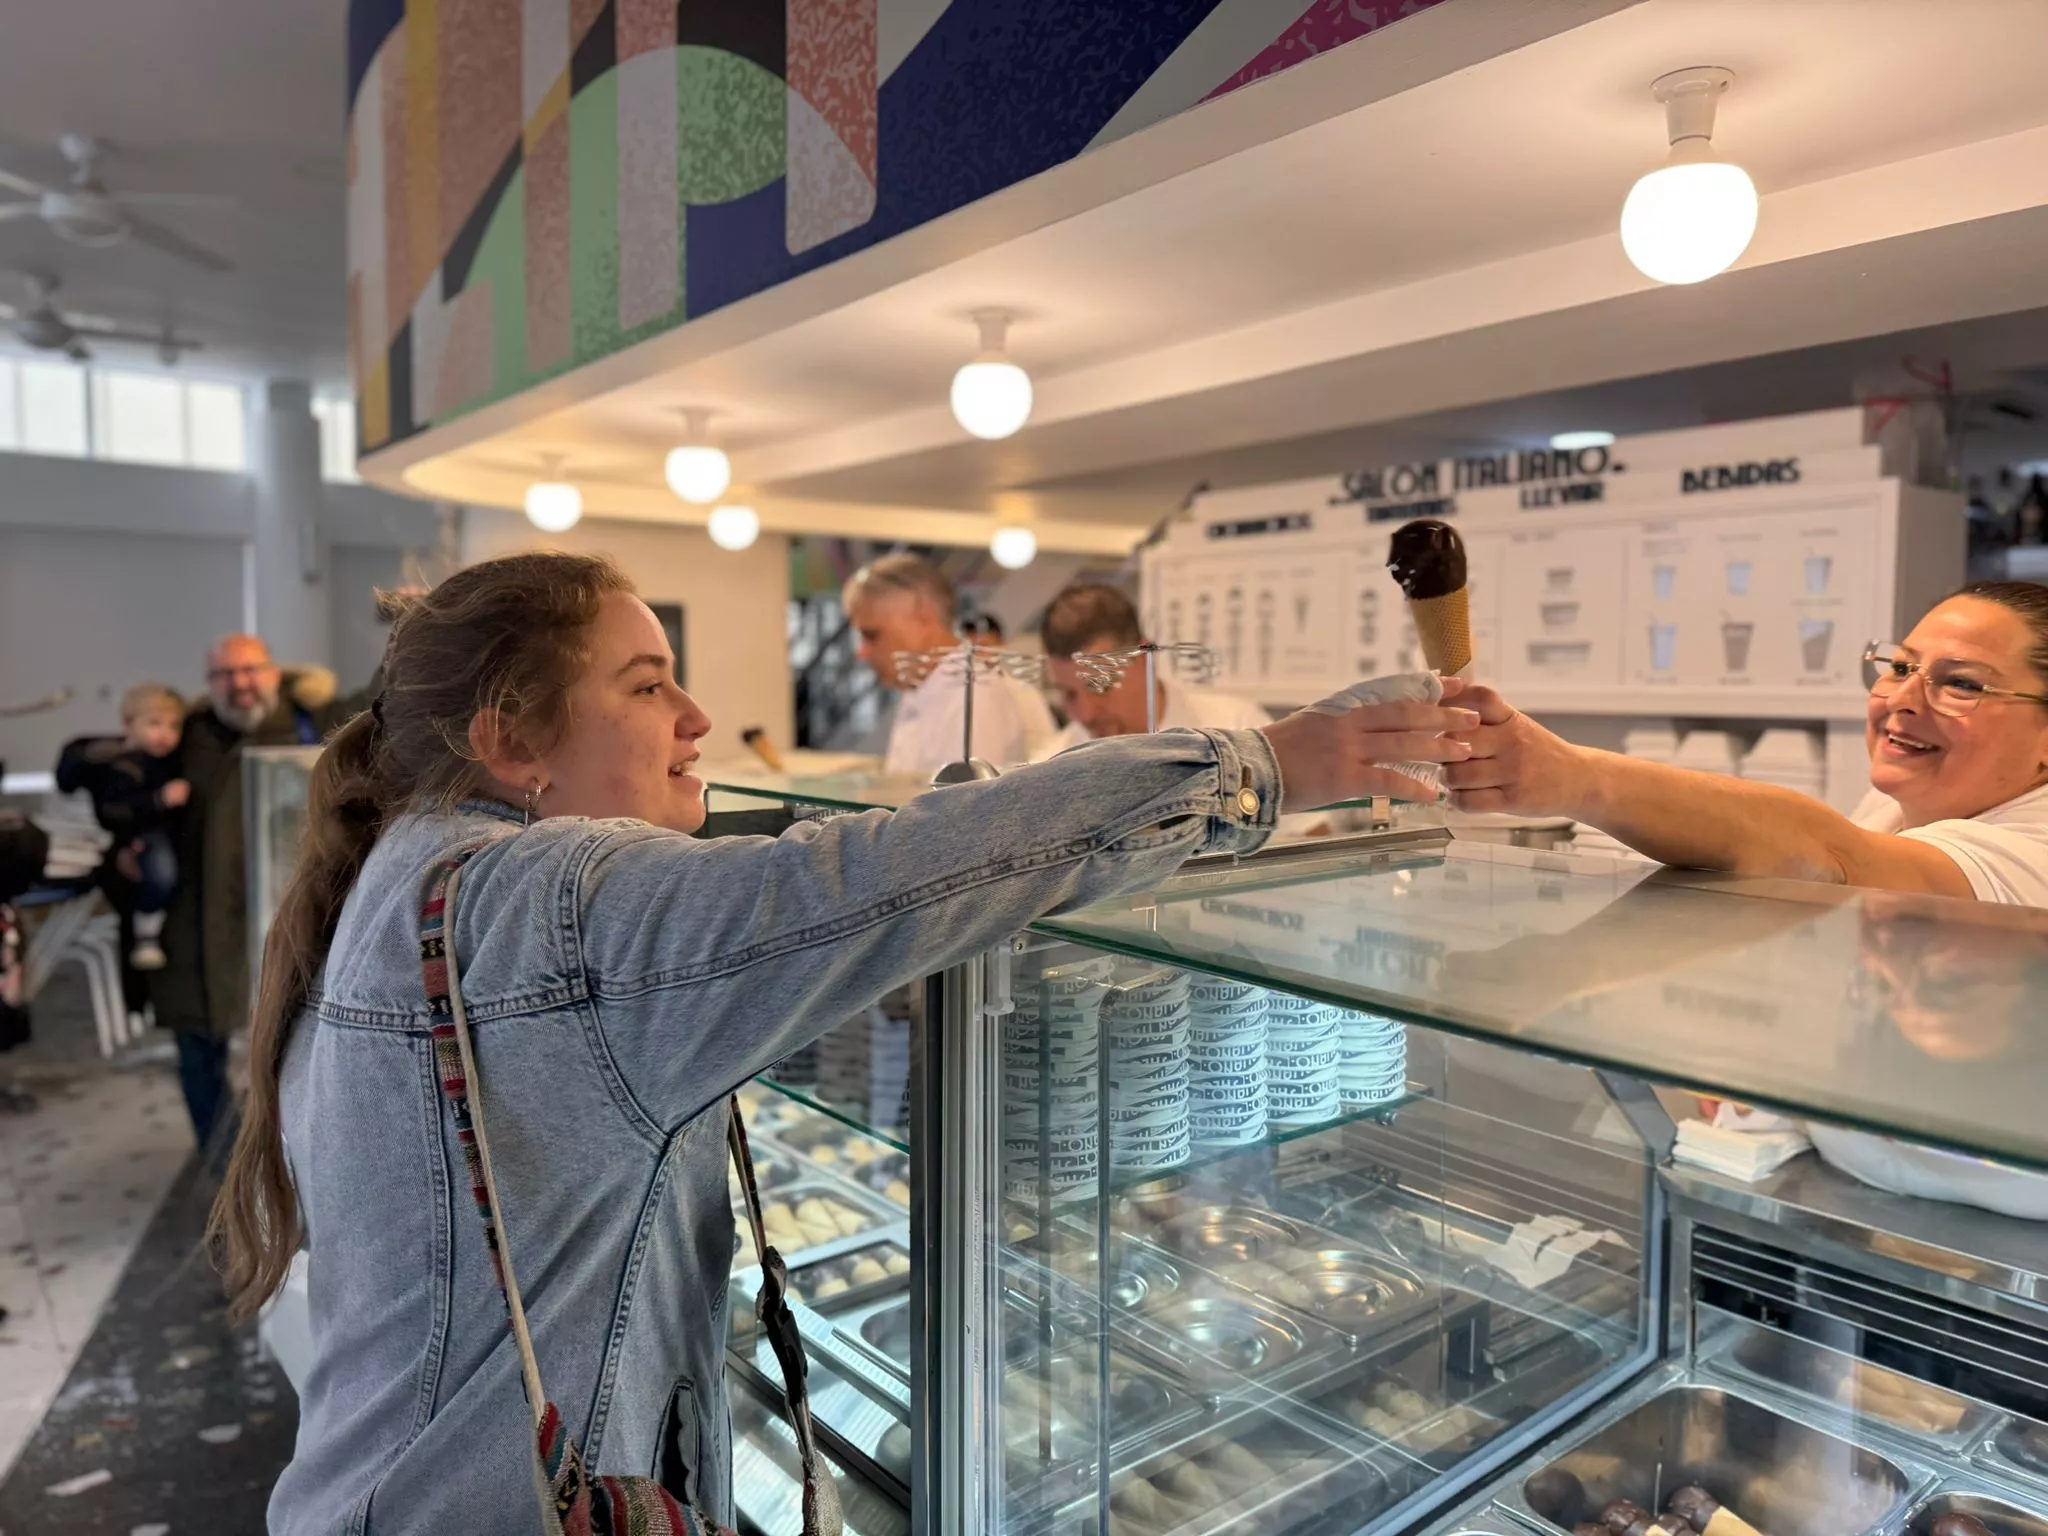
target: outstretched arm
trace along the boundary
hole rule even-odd
[[[1965,897],[1974,895],[1963,870],[1939,847],[1858,827],[1834,809],[1794,791],[1658,764],[1568,743],[1507,704],[1492,688],[1468,688],[1458,702],[1480,713],[1471,759],[1445,768],[1457,808],[1470,811],[1572,816],[1667,865]]]

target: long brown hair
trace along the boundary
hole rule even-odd
[[[566,694],[587,661],[587,635],[607,594],[632,590],[624,575],[604,558],[531,552],[483,562],[453,575],[399,612],[386,650],[378,706],[355,717],[330,739],[312,774],[296,869],[269,927],[251,1028],[248,1093],[239,1136],[211,1218],[209,1237],[218,1245],[233,1315],[246,1319],[279,1289],[305,1234],[282,1143],[278,1079],[289,1034],[324,966],[345,901],[380,833],[395,817],[415,809],[445,809],[483,789],[484,779],[468,743],[471,724],[481,711],[537,751],[552,745],[567,724]]]

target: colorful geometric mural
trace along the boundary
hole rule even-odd
[[[349,304],[361,447],[370,452],[928,221],[1080,154],[1170,56],[1203,85],[1174,108],[1190,107],[1439,2],[1432,0],[1149,0],[351,0],[349,19]],[[1222,7],[1271,21],[1256,56],[1212,57],[1200,25]]]

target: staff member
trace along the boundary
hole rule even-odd
[[[1141,662],[1127,667],[1115,687],[1099,694],[1090,689],[1074,655],[1129,650],[1145,641],[1136,610],[1124,592],[1104,584],[1078,584],[1063,591],[1049,604],[1040,626],[1049,677],[1070,724],[1044,749],[1046,757],[1087,740],[1142,733],[1149,729],[1145,669]],[[1172,681],[1161,667],[1154,681],[1153,705],[1159,730],[1187,727],[1215,729],[1259,728],[1272,722],[1270,713],[1250,699]]]
[[[957,648],[957,598],[952,585],[933,563],[908,552],[881,557],[855,573],[844,586],[843,603],[860,640],[859,656],[884,687],[900,695],[884,765],[887,773],[928,775],[961,757],[964,743],[966,681],[957,660],[942,664],[921,679],[899,661],[898,656]],[[1029,761],[1042,754],[1056,730],[1049,707],[1037,690],[1006,674],[978,672],[974,680],[973,755],[1000,767]]]
[[[1459,699],[1483,717],[1471,760],[1445,768],[1460,809],[1570,815],[1667,864],[2048,907],[2048,586],[2027,582],[1973,583],[1932,609],[1900,644],[1873,645],[1865,661],[1871,682],[1866,729],[1872,790],[1849,818],[1793,791],[1679,769],[1570,745],[1515,711],[1490,689],[1469,689]],[[1822,1158],[1863,1181],[1896,1193],[1973,1203],[2013,1216],[2048,1218],[2048,1185],[2035,1176],[1822,1123],[1806,1128]],[[1937,1056],[1955,1049],[1946,1040],[1930,1045],[1914,1025],[1907,999],[1891,1011],[1900,1030]],[[1879,963],[1872,978],[1883,985],[1893,968]]]
[[[1448,779],[1458,809],[1572,816],[1662,863],[2048,907],[2048,586],[2026,581],[1971,584],[1930,611],[1901,643],[1872,646],[1865,667],[1871,679],[1866,728],[1872,790],[1850,817],[1792,791],[1647,762],[1566,743],[1485,688],[1468,690],[1459,701],[1482,714],[1472,760],[1450,767]]]

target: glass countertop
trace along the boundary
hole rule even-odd
[[[2048,911],[1898,894],[1663,870],[1637,861],[1459,842],[1371,867],[1346,863],[1279,878],[1250,866],[1181,874],[1152,895],[1108,903],[1035,925],[1039,932],[1133,956],[1183,965],[1750,1103],[1903,1135],[1954,1150],[2048,1169]]]

